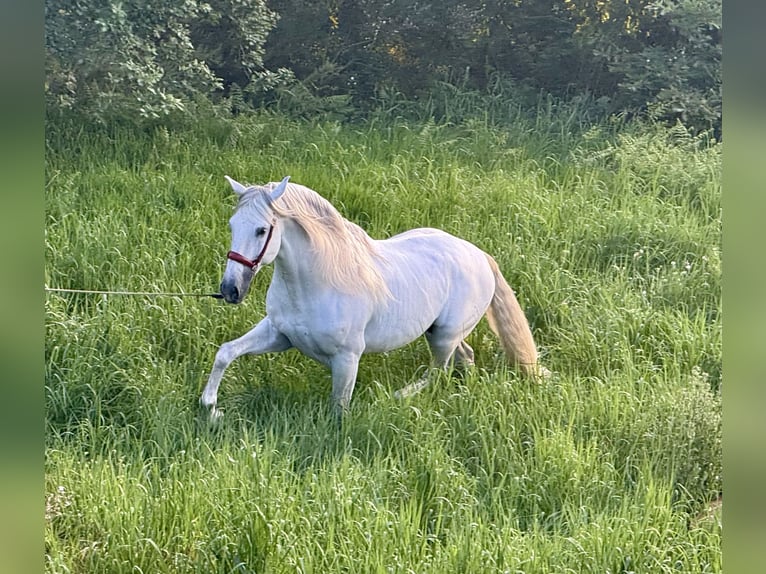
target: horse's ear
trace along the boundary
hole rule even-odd
[[[270,192],[269,196],[270,202],[273,202],[283,195],[287,188],[287,183],[291,176],[287,176]]]
[[[237,195],[241,195],[245,192],[247,188],[243,185],[227,175],[224,176],[231,186],[233,190]]]

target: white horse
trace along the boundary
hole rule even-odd
[[[215,418],[218,388],[226,367],[240,355],[285,351],[294,347],[332,370],[332,400],[340,412],[348,407],[356,381],[359,360],[363,353],[393,351],[425,333],[436,368],[473,363],[473,350],[464,340],[485,314],[513,363],[525,374],[544,375],[548,371],[538,365],[538,353],[526,317],[494,259],[474,245],[440,230],[427,228],[414,229],[384,240],[373,240],[360,227],[342,217],[330,203],[308,187],[288,183],[288,178],[261,186],[245,186],[226,176],[240,203],[229,221],[233,242],[219,290],[227,303],[241,303],[253,278],[263,265],[274,263],[273,277],[266,296],[266,315],[252,330],[220,347],[200,402]],[[427,376],[396,393],[399,398],[421,390],[429,382]]]

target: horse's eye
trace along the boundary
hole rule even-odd
[[[256,229],[255,234],[258,238],[259,237],[263,236],[266,232],[266,231],[265,227],[260,227]]]

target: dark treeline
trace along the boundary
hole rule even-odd
[[[355,117],[394,98],[420,102],[443,87],[485,94],[513,94],[514,102],[534,102],[542,92],[560,98],[585,100],[601,114],[642,115],[665,122],[680,121],[692,130],[721,130],[721,0],[486,0],[482,2],[397,0],[113,0],[95,3],[72,0],[46,0],[46,90],[49,113],[76,109],[102,121],[136,117],[154,118],[211,104],[236,112],[272,105],[296,115],[331,114],[336,117]]]

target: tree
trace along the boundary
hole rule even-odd
[[[214,0],[207,2],[192,0],[107,0],[103,2],[89,2],[82,0],[45,0],[46,60],[46,96],[50,109],[78,108],[103,121],[116,115],[148,117],[156,117],[180,110],[196,97],[209,97],[223,87],[225,79],[219,74],[230,74],[238,80],[251,79],[261,62],[266,35],[276,22],[276,15],[265,7],[264,0]]]
[[[639,47],[629,49],[617,38],[606,38],[614,51],[606,57],[610,70],[619,75],[619,98],[621,107],[644,107],[652,117],[664,120],[679,120],[687,125],[698,129],[713,128],[720,131],[722,102],[722,78],[721,71],[722,37],[721,20],[722,0],[658,0],[646,4],[641,18],[636,25],[636,34],[641,40]]]

